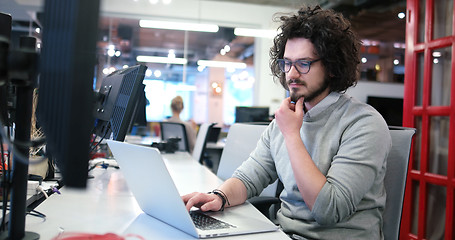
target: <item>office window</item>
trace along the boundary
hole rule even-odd
[[[229,125],[235,123],[235,110],[236,106],[253,106],[253,88],[255,81],[253,68],[248,68],[246,69],[238,70],[232,73],[226,72],[225,88],[226,88],[224,96],[224,123]]]
[[[186,121],[192,118],[192,98],[195,86],[184,84],[180,82],[171,82],[159,80],[144,80],[146,97],[148,102],[146,104],[146,118],[148,122],[152,122],[161,121],[173,115],[170,109],[170,102],[175,96],[179,95],[183,98],[184,102],[184,108],[180,116],[182,120]]]

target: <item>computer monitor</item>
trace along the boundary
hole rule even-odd
[[[135,135],[146,136],[149,134],[148,130],[148,123],[146,117],[146,106],[148,105],[148,101],[145,94],[145,91],[142,91],[140,95],[138,97],[136,110],[130,127],[127,134]]]
[[[10,14],[0,13],[0,22],[3,24],[0,24],[0,120],[2,120],[5,125],[10,126],[6,121],[8,118],[8,114],[7,110],[8,106],[7,102],[8,86],[9,81],[7,76],[8,74],[7,64],[9,47],[10,43],[11,36],[12,22],[12,18]]]
[[[119,70],[116,71],[104,78],[98,93],[98,98],[94,109],[95,123],[94,134],[102,139],[110,139],[119,141],[123,141],[131,126],[136,118],[136,114],[140,112],[138,108],[145,108],[145,106],[141,105],[141,99],[144,95],[144,91],[145,85],[142,83],[145,76],[146,66],[141,65],[134,66]]]
[[[247,122],[270,122],[269,115],[269,107],[255,107],[237,106],[235,110],[235,121],[236,123]]]
[[[367,103],[373,107],[382,115],[386,122],[390,126],[402,126],[403,110],[403,98],[384,97],[372,96],[367,96]]]
[[[40,68],[39,94],[37,114],[38,122],[45,134],[46,140],[46,150],[53,158],[62,176],[64,184],[70,187],[85,188],[88,174],[89,150],[92,130],[94,125],[93,106],[95,99],[93,89],[94,69],[97,64],[96,57],[96,43],[98,35],[98,26],[100,1],[86,0],[82,1],[60,0],[46,0],[44,5],[43,32]]]

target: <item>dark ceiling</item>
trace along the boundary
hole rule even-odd
[[[297,9],[305,4],[308,5],[319,5],[324,8],[330,8],[342,13],[351,20],[351,22],[354,28],[362,38],[373,40],[388,42],[404,42],[405,38],[405,20],[396,18],[398,13],[406,11],[406,0],[308,0],[304,1],[300,0],[207,0],[210,1],[217,1],[234,2],[285,7],[289,7]]]

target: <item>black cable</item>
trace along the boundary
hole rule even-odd
[[[99,162],[95,164],[88,169],[88,172],[92,171],[93,169],[100,165],[104,164],[104,162]]]
[[[33,216],[39,217],[43,219],[45,222],[46,218],[46,215],[38,211],[33,209],[34,210],[27,211],[27,214]]]
[[[2,122],[0,120],[0,135],[5,141],[8,146],[8,150],[12,149],[13,153],[17,160],[24,164],[38,164],[48,159],[46,157],[42,157],[35,161],[29,161],[29,157],[24,155],[20,152],[16,151],[17,147],[24,147],[29,148],[33,146],[32,142],[28,142],[26,143],[18,141],[17,140],[11,141],[9,137],[10,133],[9,128],[8,129],[8,133],[4,133],[4,126]]]
[[[106,137],[110,130],[111,126],[110,122],[109,121],[108,125],[105,130],[104,134],[98,142],[90,149],[89,153],[92,155],[93,151],[96,150],[96,149]],[[96,135],[92,143],[96,142],[96,137],[97,137]]]
[[[39,217],[44,219],[45,221],[46,219],[46,215],[36,210],[32,209],[33,210],[28,210],[27,209],[26,214],[33,216]],[[9,210],[10,207],[8,206],[6,206],[6,208],[3,209]]]

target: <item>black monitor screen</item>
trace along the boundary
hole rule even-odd
[[[143,81],[147,67],[143,65],[138,65],[131,67],[116,71],[106,77],[103,81],[99,90],[97,105],[95,105],[94,114],[96,119],[95,128],[95,134],[103,139],[111,139],[119,141],[123,141],[135,117],[135,114],[139,112],[140,98],[144,96],[144,86]]]
[[[88,174],[89,151],[91,134],[93,127],[93,107],[94,97],[93,88],[94,70],[97,63],[96,58],[96,44],[98,33],[99,1],[95,0],[74,1],[68,0],[46,0],[44,9],[42,46],[40,64],[39,96],[37,114],[38,122],[43,129],[46,137],[46,151],[50,153],[57,164],[66,186],[75,187],[85,187]]]
[[[253,107],[237,106],[235,112],[235,121],[236,123],[247,122],[270,122],[269,115],[269,108],[267,107]]]
[[[367,96],[367,103],[376,109],[383,117],[389,126],[402,126],[403,108],[403,99],[401,98],[379,97],[373,96]]]

